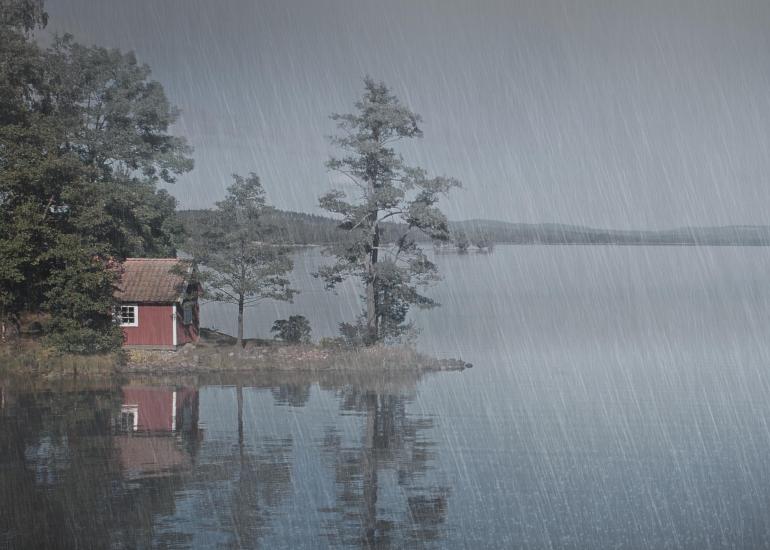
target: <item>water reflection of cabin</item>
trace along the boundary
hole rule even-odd
[[[127,386],[123,388],[123,399],[120,416],[115,422],[117,434],[114,438],[114,443],[119,453],[122,469],[127,476],[132,478],[164,475],[172,471],[190,467],[193,449],[199,439],[198,426],[198,390],[187,387]]]
[[[143,258],[129,258],[124,262],[119,284],[115,295],[119,302],[118,316],[124,335],[124,346],[129,347],[164,349],[174,349],[184,344],[197,341],[199,337],[199,307],[198,302],[199,286],[191,281],[192,271],[189,264],[174,258],[151,259]]]
[[[193,388],[187,387],[175,388],[152,386],[125,386],[123,390],[123,403],[121,407],[121,413],[119,431],[128,432],[136,431],[147,432],[166,432],[189,431],[197,428],[198,416],[198,392]]]

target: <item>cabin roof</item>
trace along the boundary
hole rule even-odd
[[[114,296],[121,302],[170,303],[183,300],[187,286],[187,279],[180,273],[189,273],[191,268],[190,263],[176,258],[127,258],[122,265],[122,273]]]

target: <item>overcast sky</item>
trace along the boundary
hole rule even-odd
[[[270,200],[280,208],[318,212],[317,199],[334,181],[323,165],[332,150],[324,137],[335,130],[327,115],[351,110],[367,73],[386,82],[407,105],[423,116],[425,137],[406,146],[402,153],[412,163],[461,180],[465,188],[444,203],[452,220],[481,217],[526,222],[561,222],[620,228],[662,228],[686,225],[770,224],[770,1],[652,0],[500,0],[48,0],[49,32],[72,32],[80,41],[135,51],[183,112],[176,130],[194,145],[196,168],[170,189],[182,208],[208,207],[223,197],[231,172],[260,174]]]

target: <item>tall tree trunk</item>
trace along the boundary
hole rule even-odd
[[[240,278],[238,282],[239,284],[238,316],[237,339],[238,346],[242,348],[244,344],[243,341],[243,325],[244,307],[246,280],[246,244],[243,238],[240,241]]]
[[[243,328],[244,306],[244,298],[243,294],[240,294],[238,304],[238,315],[237,338],[237,344],[243,348]]]
[[[371,239],[371,247],[367,259],[367,278],[366,289],[367,323],[367,346],[376,343],[379,339],[378,313],[376,286],[376,265],[378,260],[379,236],[378,218],[380,214],[376,205],[368,214],[372,232]],[[373,197],[379,186],[378,180],[380,169],[379,162],[375,154],[369,154],[367,159],[366,176],[369,197]],[[372,129],[372,141],[380,143],[380,125],[376,123]]]
[[[366,303],[367,307],[367,330],[368,344],[373,344],[379,340],[379,312],[376,289],[376,266],[378,261],[379,239],[379,229],[376,222],[373,228],[372,243],[372,248],[368,256],[367,261]],[[374,218],[376,221],[377,213],[374,213]]]

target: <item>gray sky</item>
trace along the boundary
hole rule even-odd
[[[404,103],[423,116],[425,136],[402,150],[409,162],[461,179],[465,188],[444,203],[451,219],[481,217],[526,222],[562,222],[621,228],[770,223],[770,2],[711,0],[561,0],[269,0],[48,0],[49,32],[71,31],[80,42],[134,50],[184,113],[176,130],[187,137],[195,149],[196,169],[170,189],[183,208],[208,207],[223,196],[231,172],[258,172],[272,202],[280,208],[317,212],[317,197],[334,183],[323,164],[331,151],[324,137],[334,131],[328,114],[350,111],[367,73],[391,86]]]

